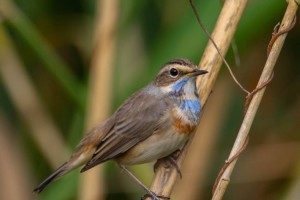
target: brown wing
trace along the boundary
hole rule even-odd
[[[168,104],[165,98],[159,98],[155,96],[148,94],[144,89],[135,94],[129,99],[118,109],[114,115],[115,122],[112,129],[107,134],[102,140],[98,146],[92,158],[84,167],[81,172],[85,171],[93,167],[98,164],[106,161],[110,159],[114,158],[130,149],[139,142],[144,140],[154,133],[157,130],[161,129],[164,123],[163,117],[166,112],[166,110],[170,104]]]

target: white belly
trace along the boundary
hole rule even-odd
[[[162,133],[157,133],[151,136],[145,140],[138,144],[123,155],[115,160],[117,161],[117,162],[124,165],[129,165],[140,164],[150,162],[169,155],[178,149],[186,142],[188,138],[186,135],[180,134],[175,134],[175,130],[169,130],[169,131]]]

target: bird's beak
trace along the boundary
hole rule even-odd
[[[208,73],[209,72],[205,70],[195,69],[195,70],[187,74],[189,76],[196,76]]]

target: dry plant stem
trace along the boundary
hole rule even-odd
[[[1,187],[0,191],[0,199],[19,200],[31,200],[29,191],[31,190],[31,185],[29,180],[33,180],[27,175],[30,174],[28,164],[25,160],[26,156],[24,149],[20,143],[19,136],[18,138],[17,130],[12,128],[13,124],[8,122],[8,120],[3,116],[0,110],[0,148],[1,146],[0,157],[1,162],[0,169],[0,183]]]
[[[111,105],[111,94],[112,86],[111,88],[113,73],[113,65],[115,42],[115,33],[118,11],[118,1],[114,0],[99,0],[97,7],[97,16],[95,24],[94,43],[94,50],[91,64],[89,88],[89,92],[87,109],[86,132],[87,132],[92,128],[106,119],[109,114]],[[84,200],[104,199],[104,187],[103,166],[98,166],[84,173],[80,189],[80,195],[79,199]]]
[[[265,88],[263,88],[256,93],[253,97],[251,101],[245,116],[237,137],[234,145],[231,152],[228,160],[239,152],[246,140],[253,121],[259,105],[264,94]],[[273,46],[271,50],[269,55],[257,86],[258,87],[268,80],[269,80],[278,57],[282,47],[287,34],[287,33],[278,37]],[[217,200],[222,199],[223,196],[229,183],[231,174],[234,168],[235,164],[237,160],[234,160],[228,167],[223,174],[213,195],[213,200]],[[285,14],[280,27],[279,31],[291,26],[296,13],[298,7],[294,0],[288,0],[288,7]]]
[[[225,55],[229,47],[237,26],[246,4],[248,0],[227,0],[225,2],[212,35],[212,37],[219,48],[222,55]],[[211,92],[219,71],[222,63],[222,60],[219,55],[215,48],[211,42],[209,42],[205,50],[199,65],[201,69],[204,69],[210,71],[207,75],[198,78],[197,83],[198,88],[202,107],[204,106]],[[170,196],[172,190],[176,180],[177,176],[176,169],[172,168],[166,168],[161,164],[157,169],[151,186],[151,190],[157,194],[166,196]],[[191,140],[183,147],[182,152],[178,159],[178,165],[181,166],[191,142]],[[148,200],[151,198],[147,198]],[[184,179],[184,173],[183,176]]]
[[[25,123],[29,130],[29,134],[37,144],[51,166],[55,169],[68,158],[69,150],[62,137],[60,132],[43,105],[31,81],[15,53],[8,36],[6,34],[2,27],[0,25],[0,40],[3,42],[0,46],[0,75],[3,83],[15,107],[21,118]],[[49,148],[49,144],[55,144],[55,148]]]

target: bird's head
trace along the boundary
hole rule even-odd
[[[208,73],[206,70],[201,70],[197,68],[197,65],[193,64],[190,60],[184,59],[174,59],[165,64],[160,71],[156,77],[154,82],[156,86],[162,89],[162,91],[169,93],[175,93],[182,94],[180,93],[186,94],[190,94],[188,93],[194,94],[196,89],[196,81],[195,81],[197,76]]]

